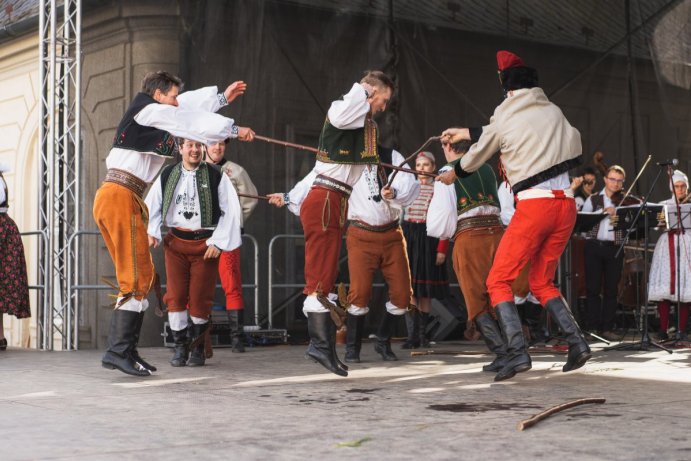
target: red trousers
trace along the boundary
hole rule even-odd
[[[206,240],[183,240],[169,233],[164,238],[164,251],[167,280],[167,288],[164,300],[170,312],[184,312],[189,305],[190,315],[202,319],[209,319],[213,302],[219,262],[215,259],[203,259],[204,254],[207,250]]]
[[[668,300],[658,302],[658,311],[660,318],[660,331],[666,332],[669,327],[671,305],[676,303]],[[681,332],[685,332],[688,320],[691,303],[681,303],[679,313],[679,328]]]
[[[239,310],[244,308],[240,263],[240,246],[234,250],[222,253],[219,259],[218,270],[221,282],[226,298],[226,310]]]
[[[531,263],[528,275],[530,290],[543,306],[549,300],[562,295],[554,285],[553,281],[560,257],[566,247],[574,226],[577,212],[573,198],[564,197],[562,198],[537,198],[518,201],[515,214],[505,232],[495,256],[494,262],[487,279],[487,286],[492,306],[508,301],[513,301],[512,283],[518,276],[520,271],[527,262]]]
[[[319,187],[313,187],[308,194],[301,207],[300,216],[305,238],[305,286],[303,293],[309,295],[313,293],[327,294],[332,292],[338,270],[338,260],[342,243],[343,230],[346,221],[348,197],[343,194]]]

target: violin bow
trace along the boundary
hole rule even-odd
[[[649,155],[646,161],[642,167],[638,174],[633,181],[624,195],[620,203],[616,208],[615,206],[615,211],[619,209],[622,205],[627,197],[629,196],[631,191],[638,180],[641,176],[644,171],[651,160],[653,155]]]

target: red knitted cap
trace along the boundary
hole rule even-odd
[[[498,70],[502,71],[509,68],[516,67],[521,67],[525,66],[523,60],[518,56],[508,51],[502,50],[497,52],[497,60]]]

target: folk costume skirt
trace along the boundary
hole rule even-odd
[[[30,308],[26,266],[23,244],[16,223],[5,213],[0,213],[0,315],[5,314],[13,315],[18,318],[26,318],[31,316]]]
[[[437,247],[440,239],[427,236],[426,223],[416,223],[403,221],[402,228],[406,241],[413,293],[416,298],[430,298],[443,299],[447,297],[449,292],[448,279],[446,264],[436,265]]]

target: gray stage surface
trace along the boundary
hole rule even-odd
[[[303,346],[280,346],[249,349],[246,354],[233,354],[229,349],[217,349],[205,368],[173,368],[167,363],[172,351],[162,348],[142,348],[142,355],[160,368],[151,379],[135,378],[100,368],[100,351],[52,352],[12,349],[0,353],[0,460],[140,460],[259,460],[350,459],[491,460],[498,459],[601,460],[691,460],[691,351],[655,352],[596,351],[593,360],[580,370],[567,374],[560,372],[564,356],[536,353],[532,370],[503,383],[492,383],[493,375],[480,371],[487,355],[432,355],[415,357],[393,345],[401,361],[386,363],[377,359],[370,344],[363,344],[363,364],[353,364],[349,378],[338,378],[303,358]],[[517,422],[553,405],[588,397],[605,397],[607,403],[581,406],[557,414],[520,433]],[[435,346],[436,351],[483,351],[480,343],[456,342]]]

